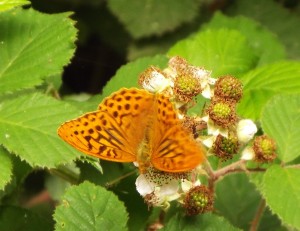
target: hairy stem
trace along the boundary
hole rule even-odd
[[[246,168],[245,163],[248,161],[244,160],[239,160],[229,165],[217,170],[213,170],[208,160],[204,163],[204,167],[208,175],[208,186],[211,191],[214,191],[214,185],[217,180],[226,175],[231,173],[238,172],[263,172],[266,170],[262,168]]]
[[[257,210],[253,220],[251,223],[251,225],[249,231],[256,231],[258,229],[259,223],[265,209],[266,205],[266,203],[264,199],[260,199],[262,200],[260,202]]]
[[[213,191],[214,193],[214,188],[215,176],[213,168],[211,166],[209,161],[207,159],[204,163],[204,167],[208,175],[208,186],[212,193]]]
[[[247,171],[245,166],[246,160],[240,160],[238,161],[233,163],[218,170],[214,172],[214,178],[216,182],[220,177],[221,177],[229,173],[240,171]]]
[[[285,167],[287,168],[300,168],[300,164],[295,164],[297,165],[291,165]]]

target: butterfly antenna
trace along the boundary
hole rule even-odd
[[[110,188],[111,187],[115,184],[124,179],[134,174],[136,174],[136,172],[138,171],[134,170],[129,172],[128,173],[121,176],[111,181],[106,183],[105,186],[106,188]]]

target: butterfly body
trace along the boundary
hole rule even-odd
[[[99,106],[97,111],[88,113],[74,120],[66,122],[59,127],[58,133],[61,138],[79,150],[89,155],[95,156],[101,159],[118,162],[137,162],[141,172],[144,172],[147,168],[151,166],[159,170],[169,172],[182,172],[191,170],[203,161],[204,157],[202,149],[194,140],[188,132],[183,128],[170,100],[166,97],[160,94],[152,94],[147,91],[133,88],[129,89],[124,88],[106,98]]]

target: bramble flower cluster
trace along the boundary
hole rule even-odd
[[[162,93],[169,96],[175,97],[177,102],[182,104],[187,103],[191,101],[200,93],[206,98],[210,98],[212,93],[210,87],[210,85],[215,83],[216,80],[210,77],[211,72],[206,70],[205,69],[190,65],[186,60],[178,56],[175,56],[169,60],[168,68],[161,70],[158,68],[153,66],[147,69],[142,73],[140,74],[139,81],[139,85],[146,90],[153,93]]]
[[[247,161],[252,160],[259,163],[272,161],[276,158],[274,141],[266,135],[255,137],[255,135],[258,130],[254,122],[249,119],[240,119],[236,112],[236,108],[243,95],[242,84],[238,79],[232,76],[228,75],[217,78],[211,77],[212,72],[200,67],[189,64],[186,60],[178,56],[170,58],[167,69],[162,70],[156,67],[151,67],[145,70],[139,77],[139,85],[143,88],[150,92],[164,94],[170,98],[178,110],[178,116],[182,121],[182,125],[187,128],[198,142],[200,142],[207,148],[206,157],[213,155],[224,161],[232,159],[234,155],[241,153],[241,161]],[[213,185],[202,185],[199,180],[199,175],[205,175],[212,178],[213,171],[207,161],[202,169],[201,165],[189,172],[181,173],[170,173],[162,172],[153,168],[149,168],[146,173],[141,174],[136,181],[137,190],[149,206],[160,206],[165,209],[169,208],[171,201],[176,201],[182,204],[188,215],[194,215],[206,212],[211,211],[213,207]],[[187,115],[188,109],[196,104],[195,97],[201,94],[205,98],[211,100],[201,114],[192,117]]]

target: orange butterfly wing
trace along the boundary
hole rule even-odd
[[[86,114],[76,119],[67,122],[61,125],[58,130],[59,136],[65,141],[77,149],[87,154],[103,159],[118,162],[132,162],[137,161],[140,165],[141,172],[151,163],[154,167],[162,171],[171,172],[182,172],[191,170],[203,161],[204,155],[201,147],[181,125],[172,104],[167,97],[159,94],[155,95],[143,90],[132,88],[130,89],[122,89],[103,100],[99,106],[97,111]]]
[[[183,172],[192,170],[204,160],[205,156],[200,144],[198,144],[187,130],[182,127],[181,123],[177,116],[172,104],[167,97],[161,95],[157,95],[156,102],[156,115],[153,124],[152,134],[148,137],[151,137],[150,145],[152,150],[151,161],[154,167],[162,171],[171,172]]]
[[[103,101],[99,106],[98,111],[88,113],[76,119],[66,122],[59,127],[58,132],[59,136],[65,141],[77,149],[87,154],[103,159],[118,162],[131,162],[136,161],[136,153],[139,145],[142,141],[144,137],[144,131],[150,117],[153,106],[154,99],[154,95],[150,94],[145,91],[132,88],[133,89],[122,89],[103,100]]]

